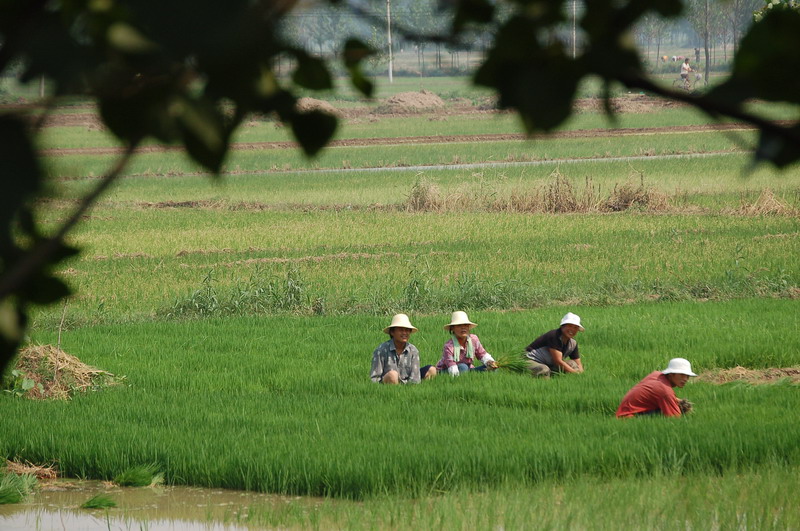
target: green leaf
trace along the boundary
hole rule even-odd
[[[26,378],[24,379],[23,379],[21,387],[23,391],[27,391],[31,389],[35,386],[35,382],[31,379]]]
[[[491,22],[494,12],[494,5],[488,0],[461,0],[457,2],[457,8],[453,20],[453,29],[454,33],[460,32],[467,24],[472,23],[485,24]]]
[[[197,162],[216,174],[220,169],[228,150],[228,138],[223,118],[214,106],[204,100],[194,100],[187,97],[179,97],[172,107],[183,142],[189,155]]]
[[[793,10],[778,10],[772,9],[760,21],[752,25],[749,31],[742,40],[734,61],[734,65],[729,84],[750,92],[749,97],[755,97],[773,101],[783,101],[800,103],[800,91],[796,83],[787,82],[787,75],[792,76],[800,72],[800,12]],[[730,91],[732,87],[726,87],[724,91]]]
[[[61,280],[42,273],[38,275],[33,275],[24,289],[22,295],[26,300],[32,303],[45,305],[53,303],[71,294],[70,288]]]
[[[800,160],[800,144],[791,142],[771,131],[762,130],[757,148],[755,154],[756,160],[763,161],[769,161],[779,168],[783,168]],[[800,125],[796,125],[790,129],[795,135],[800,136]]]
[[[113,134],[131,144],[137,143],[147,137],[153,137],[163,142],[173,142],[178,138],[179,133],[175,120],[175,113],[171,106],[182,93],[176,84],[178,75],[174,72],[162,70],[166,65],[150,65],[154,70],[140,71],[121,63],[107,63],[94,74],[93,85],[98,97],[101,117]]]
[[[374,51],[366,44],[360,40],[351,38],[346,41],[343,51],[343,58],[346,68],[357,66],[364,60],[370,56],[374,55]]]
[[[369,99],[372,95],[374,90],[374,85],[363,73],[361,69],[361,62],[368,57],[374,54],[374,51],[361,41],[356,39],[348,39],[345,44],[343,54],[343,60],[350,75],[351,82],[356,89]]]
[[[313,90],[328,90],[333,88],[333,84],[331,76],[323,60],[311,56],[301,50],[295,50],[294,54],[297,60],[297,67],[294,72],[292,78],[294,83],[305,88]]]
[[[332,115],[316,110],[305,113],[296,113],[291,118],[291,126],[295,137],[300,144],[307,156],[314,156],[328,143],[333,136],[337,126],[337,119]]]
[[[476,84],[494,88],[499,94],[498,104],[500,108],[517,109],[527,132],[548,131],[556,127],[569,117],[572,109],[572,102],[581,73],[580,65],[565,55],[561,46],[557,43],[542,47],[535,34],[535,24],[529,20],[518,17],[509,21],[499,32],[495,45],[474,78]]]
[[[35,150],[29,137],[27,128],[20,118],[10,114],[0,115],[0,165],[0,181],[3,185],[3,191],[0,195],[0,230],[7,235],[10,231],[10,226],[13,218],[25,201],[39,190],[41,179],[41,172]]]

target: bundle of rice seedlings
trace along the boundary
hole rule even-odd
[[[37,482],[35,477],[27,474],[19,475],[11,473],[0,472],[0,504],[12,504],[21,502],[36,486]]]
[[[85,501],[80,507],[84,509],[104,509],[116,507],[117,503],[109,496],[105,494],[98,494]]]
[[[506,354],[497,356],[495,361],[496,361],[498,369],[505,369],[514,372],[523,373],[528,370],[528,360],[526,356],[520,352],[516,354]]]
[[[154,464],[150,464],[132,467],[119,474],[114,478],[114,482],[121,486],[133,486],[137,487],[152,486],[158,485],[163,483],[163,473],[158,471],[158,466]]]

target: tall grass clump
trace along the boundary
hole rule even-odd
[[[647,211],[660,211],[668,208],[668,199],[666,194],[646,185],[643,174],[641,174],[639,182],[637,184],[633,178],[621,184],[615,184],[614,188],[610,196],[604,203],[605,209],[614,212],[618,212],[633,209]]]
[[[405,203],[405,210],[413,212],[418,212],[439,211],[443,205],[443,201],[440,188],[430,180],[418,174],[417,179],[412,186]]]
[[[19,503],[29,494],[34,490],[37,484],[37,480],[33,475],[27,474],[20,475],[6,472],[0,472],[0,504],[12,504]]]
[[[298,268],[292,267],[287,270],[284,278],[265,279],[261,270],[257,268],[245,282],[235,286],[217,288],[213,270],[209,271],[201,282],[201,287],[195,290],[185,298],[176,300],[166,314],[168,318],[204,317],[227,315],[261,314],[272,312],[291,312],[304,313],[310,310],[317,314],[325,313],[325,298],[319,297],[311,300],[306,283]]]

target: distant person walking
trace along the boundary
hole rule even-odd
[[[574,313],[568,312],[561,320],[559,328],[545,332],[525,348],[529,369],[534,376],[548,378],[552,373],[580,373],[584,372],[577,342],[574,338],[578,332],[584,331],[580,317]]]
[[[496,369],[497,365],[494,359],[485,349],[476,335],[469,332],[478,325],[470,321],[467,314],[462,311],[456,311],[452,313],[450,324],[444,325],[444,330],[451,332],[451,338],[444,344],[442,356],[436,367],[440,371],[445,370],[452,376],[458,376],[462,373],[475,370],[479,371]],[[481,361],[483,365],[479,367],[475,367],[473,362],[477,359]]]
[[[406,314],[398,314],[393,317],[390,325],[382,330],[391,338],[374,349],[370,377],[373,382],[387,384],[415,384],[420,383],[421,379],[430,379],[435,377],[437,372],[435,367],[429,365],[420,369],[419,351],[409,340],[411,334],[417,331]]]
[[[690,362],[682,358],[671,359],[665,370],[652,372],[638,383],[624,396],[616,413],[616,417],[630,417],[640,415],[660,414],[669,417],[677,417],[691,410],[691,403],[685,400],[679,400],[676,396],[673,389],[675,387],[683,388],[690,377],[697,376],[692,370]]]
[[[695,57],[696,63],[700,63],[700,51],[699,47],[695,47],[694,51],[695,53]]]

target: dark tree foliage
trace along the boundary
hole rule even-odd
[[[127,150],[54,234],[43,235],[35,219],[33,205],[43,185],[39,158],[33,144],[34,121],[21,110],[0,112],[0,372],[12,357],[23,339],[29,304],[50,304],[70,294],[68,287],[51,273],[56,264],[78,251],[64,244],[64,237],[99,196],[112,184],[143,139],[182,144],[189,156],[216,175],[225,159],[232,134],[249,113],[272,113],[289,125],[302,150],[311,157],[326,145],[336,131],[336,118],[320,112],[296,110],[296,88],[332,89],[330,65],[280,38],[284,16],[297,7],[295,0],[0,0],[0,74],[8,75],[16,65],[24,65],[18,78],[27,83],[45,76],[55,88],[55,98],[78,94],[94,98],[105,126],[127,146]],[[800,125],[795,121],[777,123],[747,112],[741,102],[754,98],[800,106],[800,14],[795,10],[769,10],[742,40],[730,78],[703,96],[671,92],[650,80],[629,36],[637,22],[647,15],[676,16],[683,10],[682,0],[593,0],[586,2],[580,25],[585,37],[581,53],[575,58],[554,35],[566,21],[566,0],[517,0],[501,4],[488,0],[439,0],[441,10],[452,18],[451,30],[444,35],[421,35],[399,26],[394,30],[411,40],[457,44],[466,36],[489,31],[493,44],[473,81],[496,90],[500,108],[515,109],[528,133],[554,130],[569,116],[577,86],[586,76],[600,76],[609,88],[613,82],[688,103],[718,118],[730,117],[757,125],[761,132],[755,158],[783,167],[800,159]],[[354,86],[369,98],[373,87],[359,66],[371,52],[362,42],[342,34],[343,64]],[[280,80],[274,70],[279,55],[294,58],[291,84]],[[329,0],[369,19],[376,10],[343,0]]]

